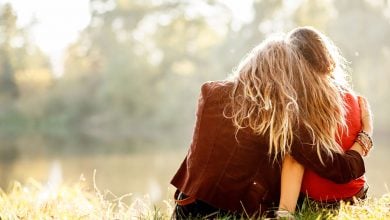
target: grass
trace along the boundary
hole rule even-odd
[[[295,219],[314,220],[326,219],[345,220],[365,219],[380,220],[386,220],[390,219],[390,193],[388,193],[383,195],[379,198],[369,198],[365,200],[356,200],[354,205],[347,203],[342,202],[338,208],[332,209],[326,209],[321,207],[316,203],[311,201],[305,200],[301,208],[295,215]]]
[[[147,196],[140,199],[133,199],[126,203],[133,195],[129,194],[118,197],[108,191],[103,193],[95,186],[89,188],[84,180],[69,186],[57,186],[43,185],[33,180],[31,180],[24,184],[14,182],[10,188],[6,192],[0,189],[0,220],[15,219],[103,219],[170,219],[174,204],[171,200],[164,201],[162,206],[158,208],[150,202]],[[296,219],[390,219],[390,194],[388,193],[379,198],[370,198],[364,201],[360,201],[355,205],[341,204],[339,209],[335,210],[322,209],[311,203],[305,202],[300,211],[295,214]],[[220,219],[234,219],[227,216]]]
[[[143,198],[133,199],[129,204],[124,201],[133,195],[129,194],[118,197],[109,191],[103,193],[95,186],[91,190],[83,180],[71,186],[63,186],[53,187],[49,185],[45,186],[33,180],[29,180],[25,185],[15,181],[6,193],[0,189],[0,220],[27,219],[81,219],[85,220],[108,219],[169,219],[172,212],[172,201],[164,201],[164,208],[158,208],[152,204],[147,196]]]

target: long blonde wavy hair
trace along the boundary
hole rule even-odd
[[[284,155],[289,152],[295,135],[294,130],[303,125],[312,137],[312,144],[316,146],[318,155],[322,162],[321,147],[330,157],[333,152],[341,152],[341,148],[335,139],[339,126],[345,127],[345,108],[342,93],[347,86],[342,65],[344,61],[336,48],[332,46],[331,42],[320,33],[312,28],[305,27],[294,29],[285,37],[280,36],[269,38],[256,47],[252,51],[239,65],[233,74],[234,89],[231,95],[230,113],[227,117],[231,118],[238,131],[244,128],[251,128],[255,134],[268,135],[269,145],[268,153],[276,159],[278,155]]]

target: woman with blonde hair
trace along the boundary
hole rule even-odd
[[[301,69],[307,65],[300,52],[282,37],[272,37],[258,45],[239,65],[232,78],[228,80],[209,82],[202,85],[201,92],[198,103],[197,115],[191,146],[183,162],[171,182],[177,189],[175,196],[176,205],[174,217],[178,219],[192,217],[209,217],[213,218],[217,215],[230,214],[245,215],[245,217],[264,214],[269,208],[277,207],[280,193],[281,161],[287,153],[291,153],[298,162],[326,178],[339,183],[346,183],[363,175],[365,171],[364,163],[360,154],[362,148],[358,145],[343,153],[322,146],[322,142],[330,146],[334,143],[334,136],[322,136],[314,138],[311,125],[301,118],[301,104],[310,102],[309,98],[319,98],[315,96],[304,96],[300,93],[303,86]],[[335,97],[326,94],[329,103]],[[318,89],[318,95],[323,93]]]
[[[299,51],[307,64],[301,67],[302,79],[299,92],[302,98],[298,99],[298,103],[300,114],[300,121],[309,129],[320,158],[322,157],[320,149],[324,149],[326,155],[332,156],[333,152],[343,152],[350,149],[355,144],[361,145],[363,155],[367,155],[372,146],[371,134],[372,135],[371,119],[367,114],[369,107],[364,99],[360,97],[359,100],[345,80],[345,71],[343,67],[345,60],[331,41],[318,31],[311,27],[301,27],[293,30],[288,34],[287,41]],[[294,152],[290,152],[292,156],[286,156],[283,165],[282,173],[280,209],[294,212],[298,197],[300,191],[311,199],[326,205],[335,204],[341,200],[353,202],[353,197],[364,199],[368,188],[363,175],[347,183],[339,184],[322,177],[310,168],[306,169],[294,159]],[[363,127],[360,119],[364,120]],[[362,108],[362,116],[359,101]]]

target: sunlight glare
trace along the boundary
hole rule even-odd
[[[33,41],[38,44],[41,49],[50,56],[54,69],[55,74],[62,74],[62,65],[63,53],[65,49],[69,44],[77,39],[79,32],[89,24],[91,18],[89,10],[89,0],[66,0],[61,1],[43,0],[26,1],[24,0],[0,0],[0,4],[10,3],[18,16],[18,25],[22,27],[28,25],[33,20],[37,20],[32,31]]]

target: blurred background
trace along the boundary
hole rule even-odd
[[[351,81],[355,90],[369,98],[375,117],[375,149],[367,159],[367,177],[371,187],[371,195],[378,196],[389,191],[386,184],[390,182],[390,173],[388,169],[390,116],[390,0],[380,0],[172,0],[0,0],[0,186],[6,190],[12,180],[23,181],[33,178],[43,183],[55,184],[62,183],[69,184],[78,181],[82,173],[88,182],[93,182],[93,172],[96,168],[96,184],[102,190],[107,189],[117,195],[132,193],[134,197],[149,194],[154,203],[170,197],[169,182],[185,155],[190,143],[200,85],[205,81],[225,78],[248,51],[272,33],[288,31],[297,26],[310,25],[322,31],[332,39],[350,63],[351,71]]]

